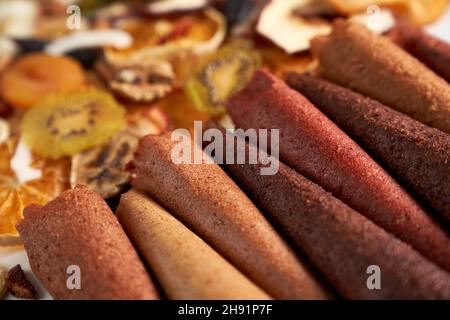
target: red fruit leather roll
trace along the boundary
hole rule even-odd
[[[425,64],[431,69],[449,82],[450,82],[450,44],[428,35],[422,28],[404,22],[400,22],[391,30],[388,35],[391,40],[414,56]]]
[[[450,226],[450,135],[425,125],[374,100],[365,97],[348,89],[309,75],[292,73],[287,76],[287,83],[306,97],[341,128],[355,139],[378,160],[394,174],[402,180],[408,187],[425,200],[437,213],[448,227]]]
[[[103,300],[120,299],[157,299],[158,295],[146,270],[139,257],[116,218],[106,203],[99,195],[85,187],[76,187],[75,189],[67,191],[54,200],[43,206],[32,205],[25,208],[24,213],[24,219],[17,226],[30,262],[31,269],[54,299],[99,299]],[[70,266],[75,266],[79,268],[80,281],[81,289],[69,289],[67,285],[69,276],[68,271]]]
[[[237,127],[245,129],[251,128],[260,129],[280,129],[280,139],[279,147],[281,160],[307,178],[320,185],[335,196],[385,229],[411,245],[421,253],[447,270],[450,270],[450,242],[448,237],[401,186],[352,140],[304,97],[265,70],[258,70],[247,87],[231,99],[226,107]]]
[[[294,243],[297,247],[325,277],[341,296],[348,299],[450,299],[450,274],[425,258],[407,244],[401,241],[315,184],[280,162],[278,172],[274,175],[260,175],[261,170],[264,166],[260,164],[224,164],[225,169],[238,184]],[[370,274],[366,273],[370,265],[380,267],[381,277],[381,290],[369,290],[367,284]],[[247,152],[257,152],[255,147],[247,144]],[[272,157],[270,161],[278,161]],[[228,148],[228,152],[234,151]]]
[[[317,71],[322,77],[373,98],[428,125],[450,134],[450,87],[448,83],[412,56],[385,37],[374,33],[360,23],[337,20],[333,24],[333,32],[327,36],[316,37],[311,42],[311,51],[319,59],[320,63]]]

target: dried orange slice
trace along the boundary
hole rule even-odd
[[[449,5],[449,0],[408,0],[408,14],[413,22],[417,24],[426,24],[430,23],[434,21],[441,16]]]
[[[350,14],[359,13],[367,10],[368,7],[372,5],[387,6],[404,6],[408,0],[329,0],[329,3],[338,11],[343,14]]]
[[[24,56],[20,58],[10,67],[5,71],[0,81],[0,91],[5,101],[15,107],[23,109],[28,109],[50,94],[70,92],[82,86],[84,79],[84,72],[81,66],[76,60],[66,57],[57,57],[39,53],[32,53]]]
[[[63,191],[69,187],[69,180],[70,161],[66,159],[55,161],[46,160],[36,156],[32,157],[31,167],[37,169],[41,170],[41,178],[35,179],[21,184],[15,172],[11,166],[11,160],[15,153],[18,143],[17,138],[12,138],[0,145],[0,246],[20,244],[19,236],[15,226],[23,217],[23,209],[30,204],[36,204],[41,205],[45,204],[56,197]]]

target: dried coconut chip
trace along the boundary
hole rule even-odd
[[[182,0],[165,0],[152,3],[147,6],[147,10],[151,13],[156,14],[163,14],[172,12],[183,11],[187,11],[194,10],[205,7],[208,3],[208,0],[188,0],[190,1]]]
[[[101,30],[79,31],[58,39],[49,44],[45,49],[45,52],[52,55],[62,55],[73,50],[87,48],[97,48],[109,46],[118,49],[125,49],[131,46],[133,42],[132,36],[126,31],[118,29],[110,29],[106,30]]]

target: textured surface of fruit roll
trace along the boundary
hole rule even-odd
[[[345,299],[450,299],[450,274],[435,265],[405,243],[399,240],[315,184],[280,162],[279,169],[275,175],[261,175],[260,171],[264,166],[260,164],[225,164],[226,170],[249,195],[290,238],[320,272],[327,278],[330,283]],[[374,283],[368,280],[371,274],[367,272],[370,265],[380,267],[381,283],[381,290],[369,290],[367,283]],[[251,152],[256,152],[256,147],[247,145]]]
[[[104,200],[99,195],[85,187],[78,187],[65,192],[60,196],[44,206],[30,205],[24,211],[25,218],[17,226],[30,262],[31,269],[54,299],[157,299],[158,295],[144,266],[122,228]],[[72,285],[76,286],[78,274],[80,282],[81,289],[69,289]]]
[[[228,108],[229,113],[238,128],[270,129],[275,128],[281,129],[279,147],[281,160],[307,178],[318,184],[338,198],[399,238],[409,243],[424,255],[436,262],[447,270],[450,270],[450,247],[448,237],[400,185],[351,139],[304,97],[265,70],[261,70],[256,73],[249,86],[243,91],[231,99]]]
[[[162,136],[147,136],[141,139],[132,166],[135,177],[132,182],[133,187],[147,192],[180,220],[270,295],[275,298],[292,299],[322,299],[328,297],[327,293],[295,255],[255,206],[219,166],[212,164],[175,164],[171,158],[171,153],[176,145],[171,139],[170,133]],[[196,152],[202,152],[200,147],[195,147]]]
[[[288,84],[300,92],[340,127],[359,142],[406,184],[418,195],[424,198],[436,211],[450,227],[450,135],[421,123],[378,102],[347,89],[321,79],[306,75],[292,73],[287,76]]]
[[[438,76],[424,65],[385,37],[374,34],[362,25],[339,20],[335,22],[332,34],[328,36],[316,38],[312,41],[312,50],[315,56],[320,60],[319,73],[330,80],[353,89],[377,100],[424,123],[450,134],[450,87],[446,81]]]
[[[156,276],[168,297],[172,299],[221,299],[270,299],[270,297],[221,256],[205,242],[186,227],[152,199],[140,192],[133,189],[127,193],[122,195],[117,215],[119,220],[127,233]]]
[[[394,41],[394,42],[424,63],[431,69],[449,82],[450,82],[450,44],[428,35],[422,28],[403,22],[401,22],[389,32],[389,38]]]

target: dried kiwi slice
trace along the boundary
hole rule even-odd
[[[55,159],[76,154],[88,148],[107,142],[112,135],[124,127],[125,121],[125,109],[117,103],[111,95],[95,89],[85,91],[54,95],[47,98],[26,113],[23,120],[22,127],[23,136],[26,142],[34,152],[42,156]]]
[[[229,45],[224,47],[214,54],[207,57],[196,69],[196,70],[189,78],[186,85],[187,94],[191,97],[196,107],[201,111],[214,115],[225,113],[225,106],[228,98],[244,88],[251,78],[256,69],[261,65],[261,57],[257,52],[251,49],[244,48],[240,48],[235,45]]]

